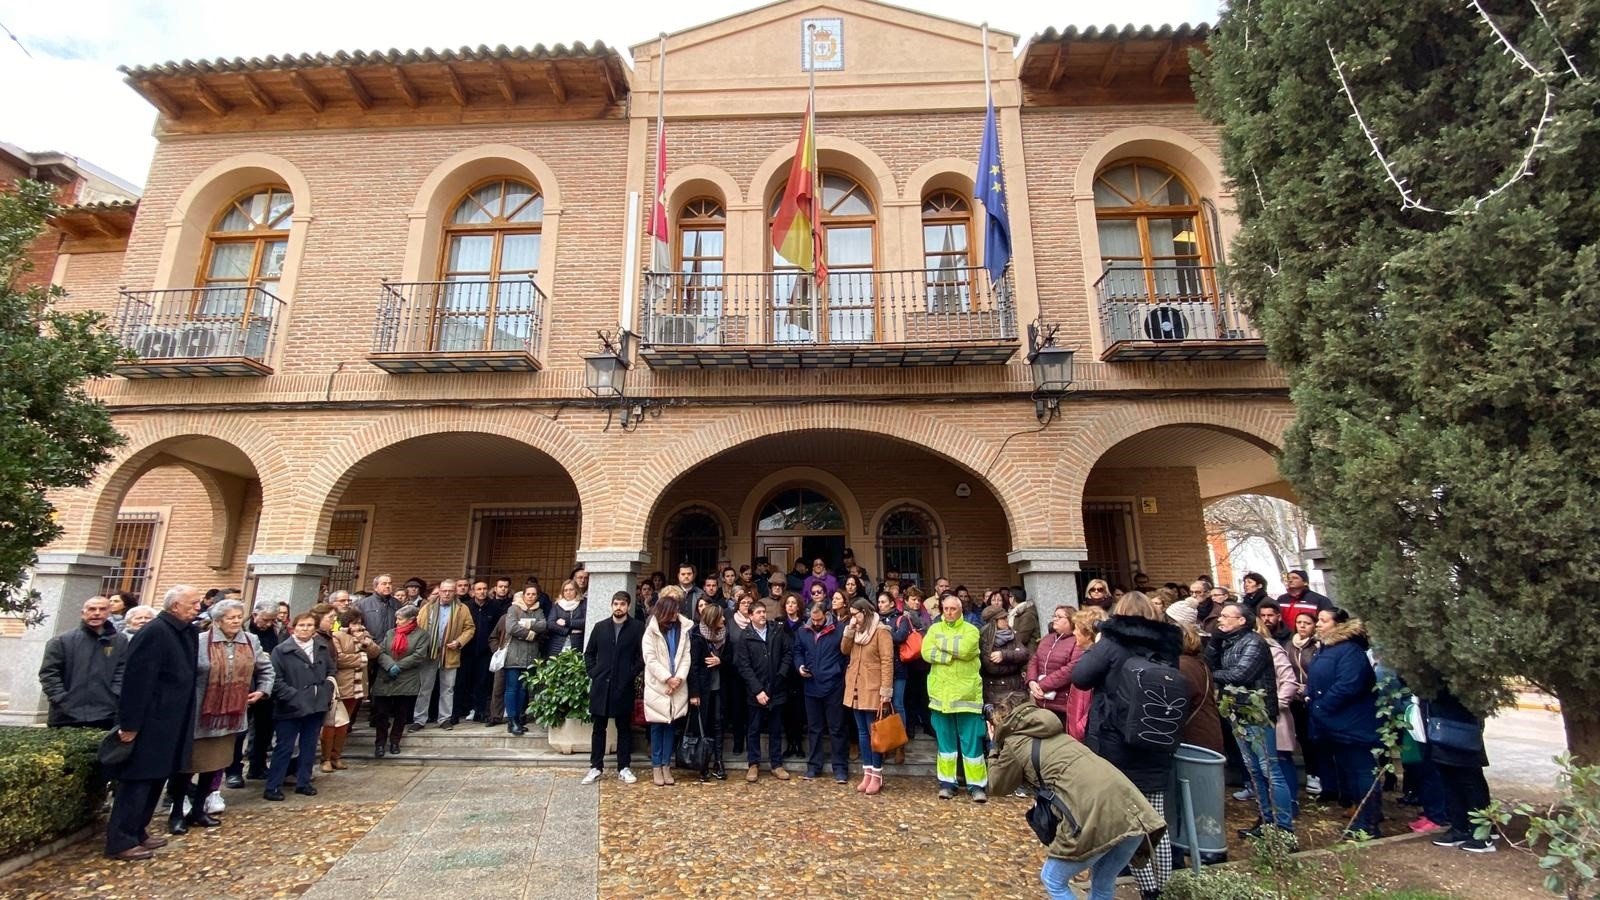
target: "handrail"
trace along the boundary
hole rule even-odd
[[[532,355],[537,353],[548,299],[530,275],[499,279],[462,279],[416,282],[383,282],[372,347],[374,353],[448,353],[510,351],[520,350]]]
[[[142,360],[245,358],[267,363],[273,354],[282,325],[285,302],[265,287],[240,285],[135,291],[122,289],[113,322],[120,340]]]

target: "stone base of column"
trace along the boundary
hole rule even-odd
[[[609,617],[611,597],[618,591],[624,591],[633,596],[640,571],[648,559],[648,554],[637,550],[603,549],[579,550],[578,559],[589,572],[588,605],[586,638],[595,631],[592,626]]]
[[[1008,554],[1008,562],[1017,567],[1030,600],[1034,602],[1040,618],[1041,628],[1046,628],[1056,606],[1076,608],[1079,604],[1077,577],[1081,562],[1087,559],[1087,550],[1072,548],[1020,548]]]
[[[247,561],[256,578],[255,601],[268,600],[290,603],[292,613],[297,614],[308,610],[322,600],[322,584],[339,560],[335,557],[319,554],[251,554]]]
[[[103,580],[121,560],[115,557],[84,553],[40,553],[33,569],[32,589],[39,594],[39,610],[45,617],[42,623],[28,627],[8,648],[3,665],[9,678],[9,708],[0,712],[0,725],[30,725],[44,723],[48,710],[48,700],[43,696],[38,679],[38,671],[43,659],[45,645],[53,637],[79,625],[83,601],[101,593]],[[146,601],[160,608],[157,597]]]

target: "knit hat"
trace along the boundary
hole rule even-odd
[[[1192,598],[1173,603],[1166,608],[1166,617],[1172,622],[1181,626],[1188,625],[1196,625],[1198,617],[1198,601]]]

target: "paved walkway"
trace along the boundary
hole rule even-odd
[[[599,835],[597,790],[579,785],[580,775],[572,772],[505,767],[442,767],[423,769],[393,810],[363,837],[303,896],[312,900],[433,897],[510,899],[515,898],[595,898]]]
[[[1518,799],[1533,802],[1547,802],[1555,797],[1554,786],[1558,768],[1553,758],[1566,750],[1565,730],[1560,714],[1541,709],[1508,708],[1488,720],[1485,729],[1486,748],[1491,763],[1486,775],[1494,796],[1504,799]]]

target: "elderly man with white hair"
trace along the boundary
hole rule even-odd
[[[200,592],[190,585],[175,585],[164,594],[162,612],[129,641],[116,718],[119,740],[132,746],[128,759],[107,773],[120,782],[108,822],[106,855],[117,860],[146,860],[168,841],[147,831],[164,783],[188,764],[194,735],[197,656],[197,639],[191,625],[200,608]]]

